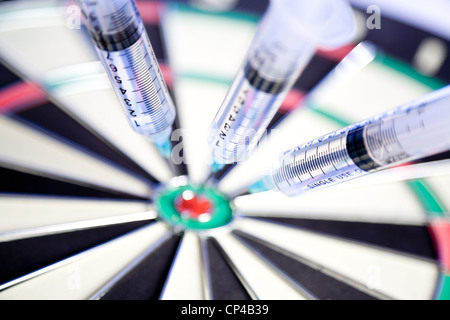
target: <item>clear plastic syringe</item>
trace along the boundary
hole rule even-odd
[[[98,55],[103,65],[118,99],[131,127],[137,132],[145,136],[156,145],[162,155],[169,158],[171,150],[170,136],[172,131],[172,127],[176,114],[173,102],[169,94],[143,23],[136,6],[134,0],[75,0],[81,10],[84,23],[95,46]]]
[[[338,184],[377,171],[450,150],[450,86],[446,86],[409,103],[384,113],[334,132],[287,151],[279,155],[268,174],[249,188],[250,193],[270,190],[281,191],[284,195],[292,196]]]
[[[245,160],[255,147],[284,99],[305,66],[309,61],[319,45],[330,47],[336,47],[350,42],[354,33],[354,24],[351,8],[345,0],[272,0],[267,11],[259,24],[252,42],[232,84],[221,106],[212,123],[208,136],[208,143],[212,151],[213,169],[219,169],[225,165]]]

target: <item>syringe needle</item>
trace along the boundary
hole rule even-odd
[[[76,0],[83,16],[83,21],[86,26],[99,57],[102,62],[119,102],[130,125],[136,132],[143,135],[153,142],[160,152],[166,159],[170,159],[172,147],[170,137],[175,117],[175,109],[144,26],[137,9],[134,0],[110,0],[106,1],[94,0]]]
[[[345,182],[371,173],[403,164],[450,150],[450,85],[404,105],[311,141],[281,154],[264,177],[249,188],[250,193],[272,190],[279,191],[289,196],[293,196]]]
[[[204,180],[204,182],[202,184],[208,187],[213,187],[215,183],[215,172],[211,172]]]
[[[259,25],[252,42],[220,109],[212,123],[208,137],[208,143],[212,151],[213,166],[212,171],[219,169],[225,165],[245,160],[253,150],[264,133],[268,125],[297,78],[313,55],[318,45],[324,45],[330,47],[337,47],[349,42],[353,39],[354,26],[351,8],[345,0],[298,0],[294,1],[284,0],[271,1],[268,9]]]

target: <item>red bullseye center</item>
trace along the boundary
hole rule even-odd
[[[175,207],[180,214],[189,216],[191,218],[197,219],[201,216],[205,214],[210,214],[212,210],[212,205],[210,201],[206,198],[201,196],[202,195],[197,195],[193,192],[189,190],[182,192],[182,195],[175,200]]]

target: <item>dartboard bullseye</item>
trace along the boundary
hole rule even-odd
[[[204,230],[216,228],[226,225],[232,220],[233,216],[232,206],[229,199],[217,190],[206,187],[188,184],[175,187],[169,187],[165,190],[159,193],[155,200],[155,205],[161,218],[168,222],[179,230],[187,229],[196,230]]]

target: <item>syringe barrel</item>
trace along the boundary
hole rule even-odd
[[[134,2],[129,0],[111,0],[107,1],[97,0],[92,1],[88,0],[76,0],[77,5],[80,7],[84,23],[92,39],[97,47],[103,50],[110,51],[116,51],[125,49],[133,44],[138,40],[142,33],[142,22]]]
[[[384,169],[450,150],[450,85],[414,101],[374,117],[344,128],[288,151],[279,156],[272,167],[271,181],[274,187],[286,195],[293,196],[313,190],[317,190],[326,187],[365,175],[371,172]]]
[[[345,1],[327,0],[314,1],[302,0],[293,1],[285,0],[272,1],[258,27],[252,42],[233,82],[211,126],[208,138],[208,142],[212,150],[212,157],[216,163],[232,163],[245,160],[255,147],[287,94],[302,71],[313,55],[319,44],[326,44],[332,46],[342,45],[350,41],[353,34],[353,20],[350,8]]]
[[[361,168],[367,170],[375,170],[384,168],[429,156],[450,149],[450,85],[405,105],[389,113],[380,115],[380,119],[367,124],[362,128],[354,130],[347,140],[350,154]],[[358,140],[364,142],[365,150],[360,149]]]
[[[113,88],[131,127],[137,132],[158,143],[167,140],[170,135],[175,117],[175,109],[141,18],[138,11],[134,0],[76,0],[83,16],[83,21],[88,31]]]

